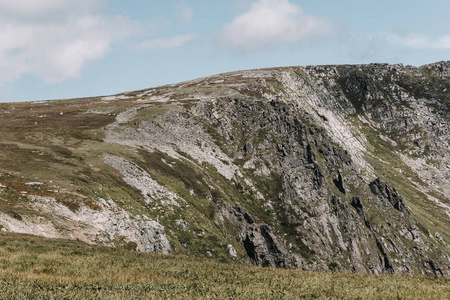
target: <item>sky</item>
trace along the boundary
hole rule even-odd
[[[10,102],[72,98],[107,95],[159,86],[231,71],[282,66],[324,65],[329,64],[398,63],[415,66],[450,59],[450,0],[384,0],[372,1],[348,0],[90,0],[0,0],[0,102]]]

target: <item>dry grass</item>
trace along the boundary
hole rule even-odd
[[[308,272],[254,267],[232,264],[224,264],[209,260],[200,261],[180,256],[164,256],[89,245],[74,241],[46,239],[32,236],[1,233],[0,238],[0,293],[2,299],[150,299],[155,298],[186,299],[228,298],[251,299],[446,299],[450,293],[450,279],[431,277],[383,276],[349,274]]]

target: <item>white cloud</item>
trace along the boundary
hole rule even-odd
[[[94,14],[94,9],[100,4],[101,0],[36,0],[32,1],[22,0],[0,0],[0,82],[10,82],[25,74],[31,74],[41,77],[47,81],[63,81],[79,77],[83,69],[89,62],[100,59],[106,55],[114,42],[120,41],[133,33],[136,28],[136,24],[126,18],[118,16],[112,17]]]
[[[25,0],[0,0],[0,14],[4,17],[17,17],[33,19],[36,18],[50,17],[54,18],[59,16],[62,17],[71,14],[76,14],[76,13],[92,11],[100,6],[102,0]]]
[[[136,48],[140,50],[151,49],[161,49],[179,47],[184,45],[198,38],[198,36],[194,34],[186,34],[182,35],[177,35],[172,37],[166,38],[157,38],[145,41],[138,44]]]
[[[183,1],[177,5],[177,11],[183,24],[187,24],[191,23],[193,16],[193,10],[189,7],[185,1]]]
[[[396,45],[400,45],[416,49],[437,49],[443,50],[450,49],[450,35],[443,35],[436,38],[432,38],[428,36],[421,34],[417,34],[413,33],[409,34],[401,34],[394,32],[384,32],[373,35],[376,39]]]
[[[445,35],[435,39],[430,38],[423,35],[412,34],[405,37],[399,37],[399,40],[405,45],[414,48],[440,49],[450,49],[450,35]]]
[[[223,28],[218,38],[219,44],[237,51],[249,52],[259,50],[262,48],[273,47],[282,44],[300,42],[327,35],[331,28],[331,22],[327,19],[315,17],[304,13],[300,7],[292,3],[288,0],[259,0],[251,5],[248,11],[238,16],[230,23]]]

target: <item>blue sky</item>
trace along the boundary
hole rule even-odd
[[[269,67],[326,64],[353,64],[377,62],[400,63],[418,66],[423,64],[450,59],[450,0],[389,0],[367,1],[345,0],[162,0],[0,0],[0,102],[71,98],[112,94],[162,85],[230,71]]]

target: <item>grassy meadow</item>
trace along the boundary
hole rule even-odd
[[[7,299],[447,299],[450,294],[450,279],[433,277],[380,275],[382,276],[333,273],[323,273],[263,268],[234,264],[225,264],[210,260],[202,261],[180,256],[167,256],[136,252],[124,249],[89,245],[76,241],[49,239],[27,235],[0,233],[0,299]]]

